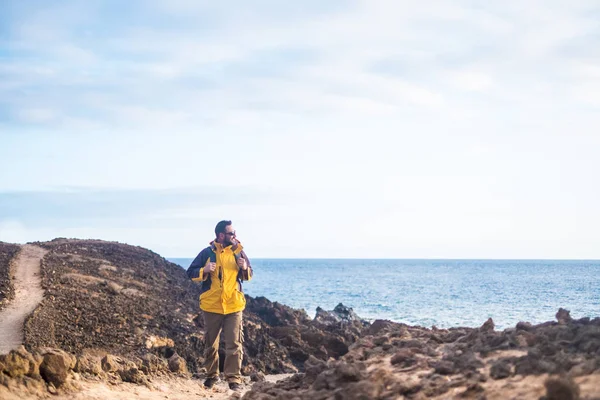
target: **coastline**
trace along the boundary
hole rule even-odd
[[[253,297],[262,296],[297,309],[303,309],[313,318],[317,307],[332,309],[340,302],[351,308],[365,320],[385,319],[414,326],[446,328],[477,327],[490,317],[499,329],[514,327],[520,320],[536,324],[553,319],[556,312],[560,307],[571,309],[573,318],[596,317],[600,295],[600,263],[573,261],[567,264],[559,260],[530,260],[519,262],[500,260],[439,260],[283,259],[259,259],[252,259],[257,279],[244,284],[244,292]],[[191,263],[191,259],[176,259],[184,265]]]
[[[600,317],[574,319],[566,309],[559,309],[554,319],[537,325],[522,321],[507,329],[498,329],[491,318],[478,327],[429,328],[381,319],[366,322],[351,308],[338,304],[332,311],[319,308],[313,319],[303,310],[295,309],[262,297],[246,296],[247,304],[244,312],[245,356],[242,371],[247,378],[244,399],[326,399],[331,397],[349,399],[500,398],[501,394],[512,393],[514,397],[536,399],[559,388],[593,398],[600,387]],[[190,283],[183,269],[146,249],[112,242],[59,239],[54,241],[31,244],[45,250],[38,254],[40,265],[39,277],[44,293],[44,299],[24,323],[24,346],[0,356],[0,395],[39,398],[51,396],[70,398],[103,398],[109,393],[152,393],[160,398],[195,395],[200,396],[242,396],[228,392],[206,391],[200,387],[203,377],[203,325],[197,302],[198,288]],[[264,381],[286,373],[287,378],[275,383]]]

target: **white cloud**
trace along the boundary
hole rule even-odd
[[[144,123],[135,115],[145,109],[166,123],[156,127],[162,130],[172,124],[180,130],[197,124],[199,119],[179,118],[191,112],[200,119],[240,107],[244,108],[258,97],[266,107],[288,106],[301,108],[296,112],[305,112],[321,107],[355,114],[363,105],[367,114],[392,113],[397,106],[444,107],[449,115],[471,115],[468,105],[446,100],[456,96],[454,89],[478,92],[494,89],[492,76],[498,75],[504,89],[491,91],[504,96],[522,86],[517,69],[527,74],[532,69],[551,60],[552,52],[567,41],[594,28],[585,16],[584,1],[574,8],[526,6],[511,2],[502,7],[474,8],[463,2],[439,2],[432,8],[416,1],[392,2],[360,2],[320,14],[317,6],[313,18],[298,18],[281,6],[271,13],[248,6],[230,8],[180,0],[176,5],[158,5],[162,11],[168,11],[171,19],[160,30],[143,23],[131,27],[119,26],[102,41],[96,41],[92,23],[83,39],[68,29],[94,18],[95,6],[69,8],[65,10],[39,10],[31,17],[36,26],[22,22],[17,31],[21,46],[29,49],[43,37],[49,43],[43,50],[45,56],[62,60],[60,64],[48,64],[47,69],[54,68],[54,82],[73,86],[76,91],[69,97],[46,91],[36,101],[36,108],[42,108],[51,100],[65,117],[54,120],[64,130],[66,119],[79,121],[83,118],[72,113],[79,108],[89,109],[87,119],[98,119],[111,127],[124,123]],[[285,80],[271,76],[258,79],[244,74],[243,61],[265,50],[284,49],[291,46],[315,51],[315,60],[294,65],[286,60],[282,65],[264,66],[289,72]],[[419,79],[383,76],[368,71],[371,65],[387,57],[400,55],[423,73]],[[176,22],[192,15],[214,18],[207,29],[197,25],[195,31],[187,25],[179,27]],[[186,88],[185,82],[198,77],[217,86],[214,90]],[[105,84],[103,97],[109,109],[88,99],[101,83]],[[463,57],[462,65],[451,66],[440,60],[453,54]],[[242,62],[238,75],[229,75],[222,67]],[[45,85],[36,71],[24,71],[26,80],[36,79],[38,85]],[[179,111],[161,110],[147,103],[157,103],[163,108],[165,102]],[[487,49],[487,55],[477,55],[480,48]],[[145,15],[161,12],[149,9]],[[510,96],[518,102],[523,96]],[[129,114],[118,110],[129,109]],[[21,73],[13,71],[11,77]]]
[[[579,77],[583,79],[593,79],[600,80],[600,59],[597,63],[585,62],[576,62],[573,69],[573,78]]]
[[[571,93],[574,100],[578,101],[581,105],[586,106],[590,106],[600,110],[600,80],[596,81],[598,82],[583,84],[576,85],[571,88]]]
[[[454,84],[456,84],[459,90],[472,91],[478,92],[485,91],[490,88],[493,84],[493,79],[487,74],[482,72],[463,70],[465,71],[458,71],[452,74],[451,78]]]
[[[46,123],[51,122],[57,117],[57,113],[53,109],[37,108],[31,109],[22,109],[18,111],[18,118],[23,121],[27,123],[35,123],[33,124],[42,123]]]

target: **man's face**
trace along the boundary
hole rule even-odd
[[[231,225],[227,226],[226,225],[223,241],[224,246],[233,245],[235,242],[235,231]]]

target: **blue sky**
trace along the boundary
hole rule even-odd
[[[522,258],[600,258],[600,133],[600,4],[596,0],[475,2],[471,1],[309,1],[294,3],[267,0],[210,2],[190,0],[158,1],[46,1],[6,0],[0,6],[0,241],[21,242],[65,237],[100,238],[145,246],[169,257],[193,257],[211,238],[216,221],[231,218],[251,257]]]

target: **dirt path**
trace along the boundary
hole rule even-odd
[[[107,399],[116,400],[142,399],[147,400],[187,400],[191,399],[200,400],[228,400],[241,398],[245,392],[251,389],[252,384],[246,384],[242,392],[237,393],[229,390],[225,382],[221,382],[209,390],[203,388],[201,379],[187,379],[180,377],[163,377],[154,379],[146,385],[138,385],[131,383],[110,383],[105,381],[75,380],[72,392],[55,395],[51,395],[47,392],[38,392],[35,388],[30,391],[25,390],[16,392],[12,392],[0,384],[0,398],[4,400],[34,400],[51,397],[56,400],[103,400]],[[280,375],[266,375],[266,381],[274,382],[288,377],[293,374],[282,374]]]
[[[33,311],[43,298],[43,290],[41,287],[40,268],[41,260],[47,251],[39,247],[31,245],[23,245],[21,250],[15,258],[13,268],[15,296],[5,309],[0,312],[0,354],[5,354],[19,347],[23,341],[23,325],[26,317]]]
[[[127,383],[121,383],[114,385],[103,382],[81,382],[81,391],[72,394],[55,396],[55,400],[102,400],[106,399],[121,400],[137,399],[156,400],[182,400],[195,399],[226,400],[239,398],[252,387],[248,383],[241,392],[237,393],[229,390],[226,382],[221,382],[209,390],[203,388],[202,380],[178,378],[164,378],[155,381],[146,386]],[[281,374],[279,375],[266,375],[266,381],[276,382],[293,374]]]

